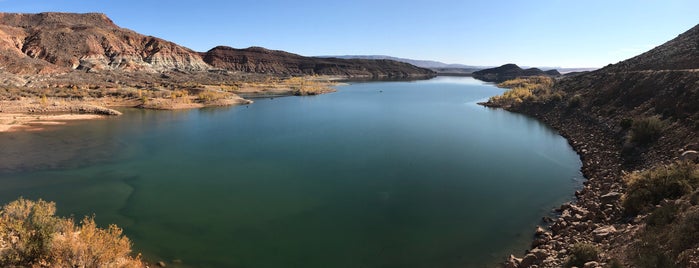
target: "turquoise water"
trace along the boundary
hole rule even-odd
[[[61,215],[95,215],[99,225],[115,223],[124,228],[138,251],[151,260],[182,261],[168,266],[217,267],[490,267],[509,253],[526,250],[535,225],[556,205],[568,199],[579,184],[581,161],[562,137],[538,122],[525,116],[477,106],[476,102],[503,91],[470,78],[439,77],[429,81],[357,83],[338,87],[338,92],[319,96],[260,99],[248,106],[182,111],[127,110],[120,118],[74,122],[42,132],[0,134],[0,201],[7,202],[21,196],[56,201]]]

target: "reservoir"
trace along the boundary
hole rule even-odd
[[[38,132],[0,133],[0,200],[3,204],[21,197],[56,201],[59,215],[81,218],[91,214],[102,227],[112,223],[120,225],[147,261],[165,261],[169,267],[240,267],[261,268],[294,267],[405,267],[492,267],[511,253],[522,253],[530,244],[535,226],[558,205],[573,198],[573,192],[581,186],[580,160],[564,138],[534,119],[507,111],[482,107],[476,104],[504,90],[468,77],[438,77],[432,80],[405,82],[366,82],[337,86],[338,92],[316,96],[256,99],[253,105],[178,111],[124,109],[123,117],[73,122]]]

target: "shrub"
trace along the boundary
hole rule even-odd
[[[629,138],[630,141],[635,143],[642,144],[646,144],[656,140],[660,137],[664,128],[664,124],[661,119],[657,116],[653,116],[634,120],[631,126],[631,130]]]
[[[613,257],[605,266],[605,268],[622,268],[624,267],[622,263],[618,259],[614,258]]]
[[[696,246],[699,242],[699,209],[695,208],[689,210],[683,214],[669,232],[669,242],[673,253],[678,254],[687,249],[696,248]]]
[[[576,108],[580,106],[582,102],[582,96],[578,94],[576,94],[568,100],[568,108]]]
[[[562,98],[562,95],[558,91],[556,96],[552,92],[552,88],[554,84],[554,80],[552,78],[543,76],[537,76],[533,77],[525,77],[508,80],[497,85],[498,87],[505,88],[510,88],[501,95],[492,97],[488,100],[491,104],[503,107],[510,106],[514,104],[519,104],[524,102],[541,101],[545,102],[557,98]]]
[[[129,239],[122,235],[122,230],[115,225],[111,225],[106,229],[97,228],[93,218],[86,217],[82,221],[80,226],[75,226],[72,221],[65,222],[65,232],[56,235],[51,244],[52,248],[50,258],[53,264],[62,267],[102,267],[107,266],[134,267],[141,267],[140,260],[129,257],[131,250],[131,245]]]
[[[656,208],[650,213],[646,219],[647,226],[656,226],[660,227],[665,226],[671,223],[676,219],[679,209],[679,207],[670,203]]]
[[[665,198],[678,198],[693,191],[699,182],[699,173],[697,172],[696,165],[688,162],[678,162],[668,166],[664,166],[641,172],[634,172],[626,175],[624,179],[628,186],[627,191],[622,200],[622,204],[627,214],[636,214],[644,211],[651,207],[656,205]]]
[[[633,123],[633,119],[629,118],[625,118],[621,120],[619,124],[623,129],[627,129],[631,127]]]
[[[110,267],[143,267],[140,259],[129,256],[131,249],[130,241],[122,235],[122,230],[112,224],[107,230],[98,228],[92,218],[85,218],[79,226],[75,225],[72,220],[55,216],[55,203],[41,200],[33,201],[21,198],[4,206],[0,212],[0,241],[2,245],[0,249],[0,266],[5,267]]]
[[[573,245],[570,251],[571,253],[568,258],[566,262],[566,267],[572,267],[574,266],[579,267],[583,267],[586,262],[593,261],[597,260],[600,251],[595,245],[587,243],[577,243]]]
[[[222,99],[227,99],[230,95],[230,94],[222,92],[212,91],[203,91],[198,94],[197,100],[201,102],[210,102]]]
[[[40,200],[36,202],[31,201],[19,198],[20,199],[4,206],[2,212],[2,217],[0,217],[0,236],[7,245],[0,253],[0,264],[4,267],[10,265],[27,265],[39,261],[42,257],[47,255],[52,234],[56,231],[57,219],[53,217],[55,210],[55,204]]]

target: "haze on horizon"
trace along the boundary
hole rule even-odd
[[[699,1],[687,0],[649,1],[630,0],[608,1],[597,0],[583,1],[536,0],[532,1],[481,0],[403,1],[394,0],[376,1],[362,0],[339,2],[313,0],[305,1],[287,1],[259,0],[255,1],[191,0],[166,2],[125,0],[120,1],[68,0],[0,0],[0,10],[7,12],[37,13],[42,12],[104,12],[119,26],[172,41],[198,51],[205,51],[219,45],[238,47],[260,46],[309,56],[322,55],[384,55],[423,60],[430,60],[471,65],[494,66],[512,62],[525,66],[582,67],[600,67],[629,58],[662,44],[697,24],[695,11],[699,9]]]

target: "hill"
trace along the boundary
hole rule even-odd
[[[557,76],[561,74],[555,70],[543,71],[537,68],[533,68],[523,69],[516,65],[510,63],[498,67],[486,69],[481,70],[473,72],[473,77],[480,80],[488,82],[502,82],[506,80],[514,79],[519,77],[536,76]]]
[[[699,194],[699,171],[697,167],[699,138],[696,134],[699,129],[699,24],[672,40],[636,57],[594,71],[562,77],[550,88],[536,92],[521,102],[511,105],[506,109],[536,117],[553,127],[568,139],[583,161],[582,171],[587,179],[582,189],[576,192],[576,202],[559,207],[560,217],[549,222],[551,228],[538,230],[532,249],[523,259],[511,258],[507,265],[537,264],[541,267],[560,267],[573,260],[578,267],[584,261],[596,261],[600,263],[614,263],[619,267],[695,267],[699,260],[699,225],[696,220],[699,213],[699,205],[696,198]]]
[[[34,14],[0,13],[0,68],[13,73],[48,73],[63,72],[74,69],[90,71],[95,70],[134,70],[151,72],[175,69],[194,71],[208,70],[209,66],[201,60],[197,53],[189,49],[155,37],[142,35],[130,30],[118,27],[106,15],[97,13],[79,14],[50,12]]]
[[[205,62],[217,68],[235,71],[281,75],[327,75],[360,78],[395,78],[426,77],[435,75],[433,71],[401,62],[390,60],[348,59],[330,58],[308,57],[277,50],[270,50],[259,47],[252,47],[245,49],[237,49],[223,46],[219,46],[201,54]]]

